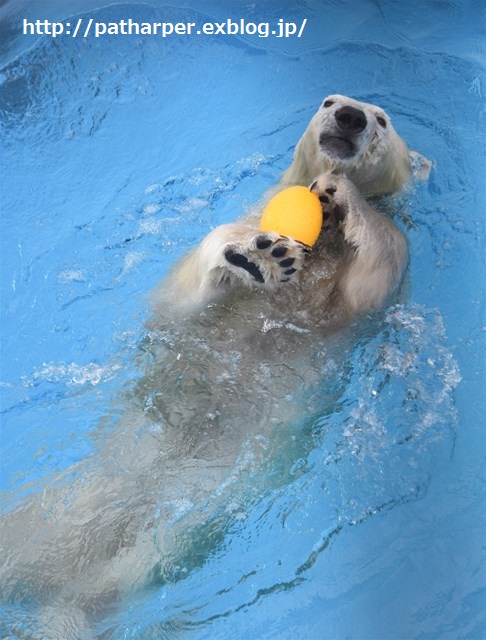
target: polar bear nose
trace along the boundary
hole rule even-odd
[[[367,122],[364,112],[351,106],[345,106],[336,111],[335,118],[338,125],[341,130],[348,133],[359,133],[365,129]]]

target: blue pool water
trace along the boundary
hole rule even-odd
[[[174,578],[134,593],[97,622],[93,637],[118,639],[379,638],[486,638],[485,500],[484,177],[485,145],[484,2],[446,0],[432,3],[312,0],[286,7],[272,0],[248,4],[202,0],[192,10],[180,2],[106,3],[9,0],[0,9],[1,56],[0,79],[1,174],[2,398],[1,455],[3,514],[49,488],[63,472],[96,457],[101,441],[116,428],[117,396],[129,392],[139,373],[135,362],[150,311],[146,297],[172,264],[212,228],[239,216],[262,196],[289,164],[294,146],[325,94],[340,93],[385,107],[402,137],[434,163],[428,182],[418,182],[385,203],[408,235],[410,258],[406,300],[385,310],[377,331],[356,327],[354,346],[335,373],[335,398],[278,457],[265,460],[266,472],[286,479],[263,487],[250,473],[233,509],[221,510]],[[81,38],[22,35],[22,19],[74,22],[80,17],[97,22],[222,22],[230,18],[256,22],[307,22],[301,38],[260,38],[256,35],[151,37],[117,35]],[[39,614],[35,601],[13,597],[0,604],[0,631],[5,638],[34,638]]]

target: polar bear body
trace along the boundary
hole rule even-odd
[[[334,396],[322,387],[322,374],[329,362],[340,360],[344,345],[327,341],[329,330],[349,321],[357,314],[380,306],[399,284],[406,262],[407,248],[403,234],[390,219],[374,210],[361,194],[397,190],[408,176],[406,145],[397,137],[386,114],[374,107],[334,95],[328,117],[320,109],[297,146],[293,162],[278,189],[290,182],[309,185],[321,198],[326,222],[313,251],[297,241],[258,229],[259,208],[243,221],[216,227],[191,254],[185,257],[154,293],[155,311],[137,357],[142,372],[129,398],[121,398],[120,422],[92,460],[81,461],[49,484],[39,497],[34,495],[2,518],[2,552],[6,560],[0,568],[0,594],[7,600],[38,605],[39,637],[66,638],[91,637],[91,622],[112,611],[112,604],[149,579],[160,582],[176,574],[180,555],[201,526],[247,475],[262,485],[254,491],[260,495],[272,479],[258,469],[274,448],[292,447],[291,431],[311,412],[320,412],[326,401],[332,409]],[[338,126],[336,116],[346,130],[333,138],[329,133]],[[384,119],[387,125],[371,123],[372,117]],[[238,503],[237,491],[230,502]]]

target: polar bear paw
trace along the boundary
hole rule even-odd
[[[310,190],[318,195],[323,207],[323,229],[326,231],[333,229],[338,229],[342,230],[343,223],[346,217],[347,209],[346,195],[343,188],[347,180],[343,177],[330,174],[322,174],[310,185]]]
[[[234,274],[255,285],[275,285],[289,282],[295,279],[302,266],[306,254],[310,252],[307,246],[295,240],[273,233],[266,233],[258,232],[250,242],[233,243],[225,248],[224,255],[228,269]]]
[[[191,264],[199,269],[203,283],[198,287],[204,289],[226,280],[233,280],[251,287],[274,288],[296,280],[305,260],[306,254],[310,253],[310,248],[305,244],[274,232],[263,232],[251,225],[240,223],[229,223],[215,228],[203,241],[195,255]]]

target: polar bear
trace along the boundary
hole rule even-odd
[[[277,189],[296,184],[308,186],[319,194],[327,221],[319,240],[313,250],[292,239],[258,231],[258,222],[262,207],[256,209],[242,221],[223,225],[212,231],[194,252],[182,260],[171,277],[161,284],[154,297],[159,310],[170,308],[172,312],[197,308],[220,297],[236,285],[275,291],[295,281],[295,305],[299,308],[299,296],[312,297],[314,307],[319,299],[323,315],[341,323],[355,314],[379,307],[398,284],[406,261],[407,250],[403,233],[385,216],[376,212],[364,197],[387,194],[400,190],[411,177],[411,158],[418,157],[417,152],[411,152],[395,130],[386,112],[376,106],[337,94],[326,97],[296,146],[292,164],[284,174]],[[423,159],[422,177],[426,176],[431,164]]]
[[[240,510],[237,487],[250,481],[257,496],[277,477],[259,469],[293,444],[292,430],[325,406],[334,407],[334,392],[322,384],[323,370],[343,355],[342,339],[328,341],[328,333],[359,314],[382,305],[399,285],[408,257],[404,233],[385,215],[376,211],[363,195],[398,190],[411,175],[407,147],[394,130],[388,117],[380,108],[337,95],[326,98],[296,148],[294,159],[277,190],[289,184],[304,184],[319,195],[324,209],[324,229],[313,249],[294,240],[258,229],[259,207],[242,221],[216,227],[154,292],[155,311],[136,357],[142,373],[128,394],[120,394],[117,428],[110,429],[91,459],[80,461],[10,512],[2,515],[0,593],[4,601],[34,607],[37,636],[60,639],[93,637],[92,625],[138,587],[175,579],[192,540],[201,553],[201,528],[224,503],[228,512]]]

